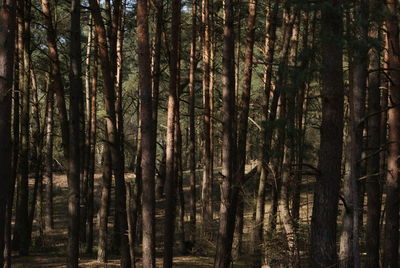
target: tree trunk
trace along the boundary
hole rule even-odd
[[[211,150],[211,138],[210,134],[211,128],[210,119],[210,42],[209,7],[208,0],[204,0],[202,3],[202,24],[204,33],[203,34],[203,53],[202,57],[203,67],[203,105],[204,109],[203,114],[203,136],[204,140],[203,145],[203,175],[201,192],[202,208],[202,226],[206,234],[208,229],[212,221],[212,174],[211,165],[212,167]]]
[[[87,205],[88,227],[86,243],[86,252],[88,253],[92,252],[93,244],[93,228],[94,206],[93,202],[94,188],[95,158],[97,127],[96,120],[97,122],[97,106],[96,102],[97,98],[97,88],[98,66],[97,41],[97,37],[93,32],[93,49],[92,56],[93,54],[92,65],[92,77],[90,77],[89,94],[89,106],[88,113],[90,113],[89,117],[90,121],[87,123],[90,124],[89,129],[88,160],[87,158],[88,164],[87,179],[89,188],[88,191],[89,195]]]
[[[249,14],[247,20],[246,45],[245,46],[245,58],[243,76],[243,86],[240,104],[239,107],[240,111],[238,125],[238,135],[237,152],[242,152],[237,155],[236,163],[237,168],[235,181],[241,189],[245,174],[246,152],[248,121],[252,78],[253,62],[253,51],[255,39],[255,26],[256,16],[257,0],[253,0],[249,2]],[[239,203],[237,231],[238,236],[237,255],[240,255],[240,251],[243,231],[243,217],[244,207],[243,192],[239,190],[238,194],[241,195],[238,199]]]
[[[386,3],[388,14],[386,20],[386,31],[387,29],[386,39],[388,50],[388,76],[390,79],[389,87],[390,93],[390,101],[388,113],[388,123],[389,127],[388,140],[388,153],[387,164],[386,187],[385,216],[385,225],[384,229],[385,233],[383,244],[383,267],[398,267],[399,221],[399,196],[398,175],[398,160],[400,149],[400,105],[400,74],[397,70],[400,66],[400,60],[399,55],[400,51],[399,40],[399,30],[397,12],[398,2],[393,0],[388,0]]]
[[[349,186],[350,198],[346,208],[350,213],[352,218],[351,239],[348,241],[353,244],[348,248],[353,251],[346,254],[348,258],[345,262],[348,264],[343,267],[360,267],[359,229],[359,180],[362,175],[362,170],[361,161],[363,145],[363,137],[365,105],[367,70],[367,64],[368,48],[364,45],[367,41],[368,27],[368,12],[366,0],[359,0],[356,6],[356,22],[355,35],[360,45],[354,49],[354,65],[352,70],[353,77],[350,77],[353,81],[352,85],[353,87],[350,93],[350,124],[349,128],[351,144],[350,145],[350,173],[349,177],[350,181]]]
[[[53,141],[54,119],[54,92],[52,86],[48,86],[47,99],[47,108],[46,132],[45,161],[45,165],[46,191],[45,189],[46,195],[45,224],[46,229],[51,230],[54,228],[53,205]]]
[[[51,83],[50,87],[52,87],[56,96],[56,103],[58,110],[60,123],[61,127],[62,145],[65,157],[68,162],[69,155],[69,126],[63,85],[58,52],[56,39],[56,34],[55,29],[53,25],[53,16],[52,14],[49,0],[42,0],[42,9],[44,16],[44,23],[46,27],[47,31],[47,43],[50,62],[50,71]]]
[[[101,185],[101,189],[100,206],[98,218],[99,226],[98,224],[99,233],[97,259],[99,262],[103,263],[107,262],[108,258],[107,246],[108,222],[111,189],[112,173],[112,166],[109,145],[104,141],[103,162],[102,181]]]
[[[380,171],[380,156],[379,151],[381,146],[380,131],[381,124],[380,87],[380,72],[371,70],[378,70],[380,67],[380,49],[377,47],[372,47],[369,53],[369,68],[371,71],[368,78],[368,108],[367,113],[368,117],[367,126],[367,146],[366,150],[367,156],[367,175],[366,184],[367,202],[366,243],[366,253],[367,251],[366,264],[367,267],[379,267],[380,229],[381,198]],[[379,29],[381,25],[380,21],[376,18],[372,16],[375,12],[371,12],[371,17],[372,21],[369,33],[369,37],[375,40],[379,40]],[[378,10],[381,6],[381,1],[371,1],[371,10]]]
[[[27,255],[29,250],[29,213],[28,209],[29,195],[29,174],[30,130],[30,81],[29,77],[30,71],[30,24],[29,19],[31,6],[29,0],[23,4],[21,2],[21,22],[19,25],[22,36],[23,44],[22,42],[21,60],[19,69],[20,81],[21,107],[21,142],[20,157],[18,167],[19,172],[18,181],[19,199],[17,200],[16,211],[15,230],[13,238],[16,248],[22,256]]]
[[[231,254],[233,235],[235,223],[236,205],[236,200],[232,197],[237,197],[235,185],[236,140],[235,113],[235,91],[234,46],[234,4],[232,0],[224,0],[224,23],[223,54],[222,65],[223,69],[222,80],[222,100],[223,106],[222,110],[223,118],[223,156],[222,165],[223,181],[221,187],[220,219],[218,236],[217,247],[214,263],[214,268],[228,268],[231,262]]]
[[[7,199],[8,199],[8,189],[10,188],[11,178],[12,150],[11,141],[11,97],[12,91],[10,90],[13,86],[13,70],[14,62],[15,34],[15,1],[9,0],[1,2],[0,6],[0,77],[5,78],[0,80],[0,140],[2,141],[0,147],[1,152],[0,157],[0,178],[2,178],[0,182],[0,219],[1,217],[0,226],[0,267],[3,267],[4,260],[3,256],[4,242],[4,236]]]
[[[77,268],[79,261],[79,244],[80,202],[80,175],[81,167],[80,163],[81,159],[80,144],[79,142],[71,142],[69,147],[68,180],[69,191],[68,204],[68,248],[67,253],[68,257],[67,266],[70,268]],[[80,102],[82,97],[81,62],[81,49],[80,14],[80,0],[71,0],[71,34],[70,57],[70,122],[69,128],[70,132],[70,139],[71,141],[80,136]]]
[[[112,70],[110,70],[109,52],[108,51],[105,28],[99,5],[96,0],[89,0],[93,18],[94,18],[98,41],[99,56],[103,78],[103,83],[105,103],[105,108],[107,116],[106,121],[106,127],[108,134],[108,142],[110,147],[113,171],[115,178],[116,200],[116,213],[118,220],[118,229],[121,240],[120,246],[121,260],[121,267],[125,268],[130,267],[131,263],[129,249],[129,244],[127,234],[126,198],[126,194],[124,174],[124,166],[123,157],[121,153],[120,139],[117,131],[115,105],[115,93],[112,75]]]
[[[196,238],[196,141],[195,118],[195,79],[196,67],[197,63],[196,60],[197,18],[197,0],[193,0],[192,5],[192,26],[190,56],[189,91],[190,91],[188,112],[189,114],[189,149],[188,147],[189,155],[189,167],[190,173],[189,177],[190,185],[190,201],[189,199],[190,209],[189,211],[190,215],[190,223],[191,227],[190,232],[190,240],[194,245]]]
[[[254,255],[254,267],[260,267],[263,263],[261,255],[264,247],[263,243],[265,207],[265,192],[268,173],[267,169],[268,161],[268,156],[267,151],[269,147],[269,143],[267,140],[267,133],[266,124],[264,123],[261,127],[261,131],[260,136],[261,136],[260,165],[260,174],[256,204],[256,212],[254,224],[253,236],[252,240],[255,246]],[[274,58],[276,34],[277,20],[279,1],[271,1],[269,6],[267,7],[266,24],[266,33],[264,53],[265,53],[265,60],[267,64],[265,68],[264,77],[263,104],[262,102],[262,119],[265,123],[268,118],[268,114],[269,98],[271,90],[272,74],[272,63]]]
[[[336,220],[338,208],[339,187],[340,187],[343,133],[343,80],[342,57],[342,47],[341,43],[342,33],[342,14],[340,5],[341,1],[335,0],[325,1],[321,16],[321,36],[322,68],[321,72],[322,82],[322,119],[320,132],[321,137],[318,168],[320,173],[317,179],[315,190],[313,211],[311,229],[311,246],[310,250],[311,264],[314,267],[325,267],[333,265],[337,265],[336,242]],[[339,41],[332,43],[332,37]]]
[[[178,58],[179,42],[180,20],[180,14],[181,6],[179,0],[173,0],[171,8],[172,9],[171,44],[169,63],[169,68],[170,76],[169,83],[168,100],[166,150],[166,177],[165,188],[166,200],[165,211],[164,234],[164,249],[163,268],[171,268],[173,264],[173,252],[176,206],[176,179],[175,172],[174,153],[176,148],[174,148],[175,142],[174,136],[175,134],[175,120],[177,120],[176,115],[178,83]]]
[[[141,174],[143,185],[142,205],[143,235],[142,239],[143,265],[144,268],[150,268],[155,267],[155,177],[155,128],[153,114],[151,74],[150,63],[150,54],[148,24],[148,9],[146,0],[139,0],[137,4],[137,41],[138,47],[139,75],[142,79],[139,85],[141,104],[140,116],[141,128]]]

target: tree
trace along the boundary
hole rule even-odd
[[[190,93],[189,98],[189,105],[188,109],[189,117],[189,158],[190,180],[190,201],[189,199],[190,207],[190,221],[192,226],[191,231],[191,240],[194,244],[196,236],[196,141],[195,118],[195,82],[196,64],[197,66],[196,58],[197,18],[197,1],[193,0],[192,5],[192,30],[191,37],[190,58],[189,89]]]
[[[231,252],[235,223],[234,219],[236,214],[236,202],[237,194],[234,193],[235,187],[235,174],[236,134],[235,136],[236,128],[234,123],[235,113],[235,83],[234,54],[235,50],[234,37],[234,14],[233,1],[229,0],[224,0],[224,17],[223,60],[222,64],[223,68],[222,80],[223,124],[223,152],[222,165],[223,181],[221,187],[221,193],[220,216],[218,236],[217,247],[214,263],[214,268],[222,268],[229,267],[231,260]]]
[[[173,264],[173,252],[176,206],[176,179],[175,166],[176,164],[174,160],[175,152],[175,126],[177,106],[178,76],[178,58],[179,42],[180,20],[180,11],[181,7],[180,0],[173,0],[171,8],[172,9],[171,36],[171,46],[169,56],[169,75],[170,75],[168,91],[167,131],[166,142],[166,177],[165,188],[166,200],[165,211],[164,234],[164,253],[163,264],[165,268],[170,268]]]
[[[154,132],[155,127],[153,119],[152,88],[151,81],[150,58],[148,23],[148,9],[146,0],[139,0],[137,6],[137,38],[138,50],[139,74],[142,80],[139,86],[141,102],[140,118],[141,122],[141,176],[143,188],[142,201],[142,210],[143,232],[142,244],[143,252],[143,267],[148,268],[155,267],[155,178],[155,138],[153,137],[156,133]]]
[[[121,240],[120,244],[121,262],[121,267],[129,267],[131,264],[129,249],[129,244],[127,234],[126,199],[126,191],[124,175],[124,165],[122,156],[119,136],[117,131],[115,105],[115,92],[111,69],[110,68],[110,55],[108,50],[106,33],[104,24],[99,5],[96,0],[90,0],[91,13],[94,19],[98,43],[98,52],[103,79],[104,100],[107,117],[106,120],[107,141],[110,147],[112,166],[115,178],[116,200],[116,216],[118,220],[118,231]]]
[[[12,91],[10,90],[13,86],[13,73],[14,59],[15,37],[15,1],[9,0],[1,2],[0,8],[0,57],[0,77],[5,78],[0,80],[0,139],[3,141],[0,146],[2,152],[0,155],[0,164],[1,162],[0,175],[1,179],[0,184],[0,218],[5,219],[6,213],[6,207],[8,196],[7,190],[11,181],[11,98]],[[3,266],[4,258],[3,258],[5,221],[3,219],[0,223],[0,266]]]
[[[389,87],[390,100],[388,114],[388,123],[389,127],[388,136],[388,156],[387,161],[386,184],[385,219],[385,237],[383,241],[383,267],[395,267],[398,265],[399,219],[398,211],[399,207],[398,165],[398,158],[400,150],[399,146],[400,136],[400,106],[398,105],[400,102],[400,74],[396,71],[400,66],[400,60],[399,55],[400,51],[399,38],[399,30],[397,13],[397,1],[389,0],[385,2],[388,12],[385,23],[386,29],[386,40],[388,51],[387,74],[390,80]]]
[[[340,41],[342,38],[342,16],[341,1],[335,0],[331,1],[325,1],[321,14],[321,31],[320,29],[321,42],[322,70],[321,68],[322,88],[321,94],[322,102],[322,119],[320,131],[321,138],[319,156],[318,169],[318,173],[315,189],[313,210],[311,228],[311,235],[310,262],[313,267],[324,267],[337,264],[336,244],[336,229],[337,225],[336,221],[341,173],[342,148],[343,136],[343,79],[342,56],[342,46]]]
[[[71,0],[71,33],[70,56],[70,111],[69,130],[70,136],[69,140],[72,141],[75,137],[79,137],[80,133],[80,101],[82,94],[82,83],[81,76],[82,72],[81,67],[81,49],[80,14],[80,0]],[[79,267],[79,237],[80,207],[80,165],[81,155],[79,142],[70,142],[69,152],[68,175],[69,194],[68,207],[68,213],[69,217],[68,224],[68,258],[67,265],[71,268]]]
[[[367,162],[367,178],[366,182],[367,204],[367,208],[366,237],[366,250],[367,252],[366,265],[373,267],[379,266],[379,256],[380,226],[379,226],[381,210],[381,201],[380,170],[380,156],[378,152],[380,149],[381,141],[380,137],[381,117],[380,113],[381,109],[380,102],[380,72],[374,71],[380,69],[380,48],[377,46],[372,46],[369,52],[369,68],[370,72],[368,78],[368,106],[367,114],[369,117],[367,123],[367,145],[366,152],[368,157]],[[379,16],[374,15],[373,11],[378,10],[381,6],[381,1],[370,1],[370,15],[372,21],[369,32],[369,37],[374,40],[378,40],[379,36],[379,29],[381,24]]]

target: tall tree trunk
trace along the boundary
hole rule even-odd
[[[349,127],[350,137],[350,149],[349,158],[350,164],[349,185],[350,198],[345,210],[350,214],[352,226],[351,227],[351,238],[348,242],[353,244],[345,247],[353,252],[344,253],[347,257],[346,260],[341,260],[341,266],[345,262],[343,267],[360,267],[359,231],[359,180],[362,175],[361,157],[363,146],[363,136],[366,90],[367,68],[367,57],[368,49],[365,44],[367,42],[368,26],[368,12],[366,0],[359,0],[356,6],[356,20],[355,35],[360,45],[354,49],[354,59],[352,71],[353,77],[349,77],[353,81],[349,99],[350,109],[350,123]]]
[[[234,4],[232,0],[224,0],[224,20],[223,57],[222,62],[223,72],[222,76],[223,130],[223,156],[222,165],[223,181],[221,187],[220,219],[218,236],[217,247],[214,263],[214,268],[228,268],[231,262],[231,253],[233,236],[235,224],[236,205],[236,201],[234,197],[237,197],[235,185],[236,140],[235,113],[235,72],[234,65],[235,61],[234,26]]]
[[[20,118],[19,83],[19,79],[14,79],[13,84],[13,102],[12,139],[12,160],[11,164],[12,168],[8,195],[6,217],[5,235],[4,242],[5,243],[4,248],[4,268],[11,268],[12,246],[12,222],[15,186],[16,179],[18,166],[19,152]],[[19,77],[19,68],[18,64],[19,60],[19,56],[22,46],[22,40],[18,39],[18,34],[16,34],[16,48],[14,54],[14,77]],[[17,29],[16,25],[14,25],[15,29],[14,30],[16,33]],[[15,18],[14,21],[15,24]]]
[[[29,196],[29,174],[30,130],[30,64],[30,21],[30,1],[25,2],[19,7],[22,8],[21,12],[22,18],[19,27],[21,27],[22,40],[23,40],[20,66],[19,70],[20,80],[21,106],[21,150],[18,168],[19,169],[18,184],[19,196],[16,208],[16,214],[14,238],[13,237],[15,245],[22,256],[27,255],[29,250],[29,214],[28,208]]]
[[[315,188],[314,202],[311,229],[311,265],[314,267],[324,267],[332,265],[337,265],[336,242],[336,220],[338,208],[338,202],[341,172],[342,147],[343,137],[343,101],[344,97],[343,90],[342,47],[341,43],[342,35],[342,18],[341,1],[337,0],[325,1],[321,16],[321,38],[322,68],[321,72],[322,82],[322,119],[320,132],[321,138],[318,167],[319,171]],[[338,42],[332,42],[333,37]]]
[[[93,244],[93,228],[94,206],[93,202],[94,190],[95,157],[96,142],[97,126],[96,122],[97,120],[97,88],[98,66],[97,41],[97,37],[93,32],[93,50],[92,54],[93,56],[91,69],[92,69],[90,80],[89,90],[89,100],[88,113],[90,113],[89,118],[89,134],[88,155],[87,159],[88,163],[87,179],[88,183],[88,200],[87,205],[88,227],[86,243],[86,252],[92,252]]]
[[[380,69],[380,49],[376,46],[371,48],[369,55],[369,67],[370,71],[368,79],[368,105],[367,116],[368,114],[367,129],[367,146],[366,150],[367,156],[367,177],[366,182],[367,204],[366,241],[366,250],[367,254],[366,261],[366,266],[371,267],[379,267],[380,229],[381,198],[380,171],[380,156],[379,152],[381,144],[380,133],[381,122],[380,89],[380,72],[375,70]],[[370,6],[372,24],[368,36],[374,40],[379,40],[379,29],[381,25],[380,20],[373,16],[375,10],[381,8],[381,1],[371,1]]]
[[[162,46],[163,20],[163,0],[159,0],[156,4],[156,26],[155,33],[154,48],[152,56],[152,97],[154,128],[154,132],[153,137],[156,141],[157,137],[158,111],[159,95],[160,82],[161,74],[161,52]],[[165,179],[161,176],[156,176],[156,198],[160,198],[163,196]]]
[[[174,137],[175,133],[175,127],[177,104],[178,100],[177,95],[178,87],[178,67],[179,63],[178,59],[180,22],[180,15],[181,5],[180,0],[173,0],[171,6],[172,13],[171,36],[171,43],[169,63],[169,67],[170,77],[169,82],[168,101],[166,154],[166,177],[165,188],[166,200],[165,211],[164,234],[164,255],[163,262],[164,268],[171,268],[173,264],[173,252],[176,206],[176,182],[174,157],[175,147],[174,149],[175,141]]]
[[[249,14],[247,20],[246,45],[245,46],[245,58],[243,74],[243,88],[239,107],[240,111],[238,125],[238,136],[237,151],[242,153],[237,154],[236,164],[237,166],[236,177],[235,179],[241,189],[244,181],[246,158],[246,149],[247,139],[248,121],[252,78],[253,62],[253,52],[255,37],[255,26],[256,16],[257,0],[253,0],[249,2]],[[244,202],[243,192],[239,190],[238,194],[241,196],[238,197],[239,205],[237,221],[238,236],[237,255],[240,255],[241,242],[243,231],[243,224]]]
[[[188,112],[189,114],[189,167],[190,173],[189,177],[190,185],[190,201],[189,199],[190,208],[189,212],[190,216],[190,223],[191,227],[190,232],[190,240],[193,244],[196,239],[196,141],[195,118],[195,79],[196,67],[197,63],[196,61],[197,21],[197,0],[192,0],[192,28],[191,37],[190,60],[189,83],[189,91],[190,91]]]
[[[261,131],[260,135],[261,137],[260,162],[260,174],[256,204],[256,212],[254,224],[253,236],[252,240],[255,246],[254,255],[254,267],[260,267],[263,263],[261,256],[263,249],[263,243],[265,207],[265,192],[268,173],[267,169],[268,161],[268,156],[267,151],[269,147],[267,140],[267,135],[266,122],[268,118],[268,114],[269,98],[271,90],[272,74],[272,63],[274,58],[276,34],[277,20],[279,1],[271,1],[267,8],[266,23],[266,31],[265,46],[264,51],[266,64],[264,75],[264,84],[262,110],[262,119],[264,122],[261,127]]]
[[[210,134],[211,128],[210,119],[210,41],[209,8],[209,4],[208,0],[204,0],[202,3],[202,15],[203,37],[203,53],[202,57],[203,67],[203,105],[204,109],[203,113],[203,135],[204,139],[203,146],[203,175],[201,192],[202,208],[202,227],[206,233],[212,221],[212,172],[211,168],[212,164],[211,153],[211,138]]]
[[[0,147],[1,152],[0,157],[0,219],[1,217],[0,226],[0,267],[2,267],[4,262],[3,254],[4,244],[4,235],[7,199],[11,181],[11,170],[12,158],[11,154],[12,150],[11,144],[11,98],[13,83],[14,50],[15,46],[15,1],[7,0],[0,3],[0,73],[0,77],[5,78],[0,80],[0,140],[2,141]]]
[[[389,91],[390,90],[388,117],[389,132],[388,135],[388,152],[386,182],[385,221],[385,234],[383,242],[383,267],[398,267],[399,221],[399,207],[398,164],[398,160],[400,149],[400,98],[400,74],[397,70],[400,66],[400,62],[399,29],[397,11],[398,3],[394,0],[387,0],[386,5],[388,13],[386,20],[386,39],[388,50],[388,75],[390,79]]]
[[[149,32],[148,29],[148,8],[146,0],[139,0],[137,4],[137,39],[138,49],[139,75],[142,79],[139,85],[141,104],[140,116],[141,126],[141,173],[143,189],[142,204],[143,235],[142,240],[143,264],[143,268],[151,268],[155,267],[155,181],[155,132],[155,128],[153,115],[152,92],[150,61]]]
[[[127,225],[126,204],[126,200],[123,157],[121,153],[120,138],[117,131],[116,121],[115,98],[115,93],[112,75],[112,71],[110,68],[109,54],[107,45],[106,32],[99,5],[96,0],[90,0],[91,11],[95,22],[95,28],[97,33],[99,56],[103,77],[104,87],[105,108],[107,116],[106,121],[106,127],[108,134],[108,142],[110,147],[113,171],[115,177],[116,201],[116,213],[118,220],[118,229],[121,241],[120,245],[121,261],[121,267],[126,268],[131,266],[128,237],[127,236]]]
[[[67,253],[68,257],[67,262],[67,266],[71,268],[77,268],[79,261],[79,244],[80,202],[80,187],[81,153],[80,151],[81,147],[79,142],[71,142],[69,147],[68,180],[69,191],[68,204],[68,246]],[[69,127],[70,139],[71,141],[80,136],[80,109],[81,107],[80,102],[82,98],[81,61],[81,43],[80,20],[80,0],[71,0],[71,23],[70,66],[70,123]]]

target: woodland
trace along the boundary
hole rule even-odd
[[[23,267],[117,267],[130,268],[211,267],[218,268],[241,267],[341,267],[399,267],[400,63],[399,4],[396,0],[0,0],[0,268]]]

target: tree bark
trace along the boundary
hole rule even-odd
[[[120,244],[121,262],[121,267],[125,268],[130,267],[131,263],[129,249],[129,244],[127,234],[126,196],[124,173],[124,167],[123,158],[121,154],[121,149],[119,136],[117,130],[116,121],[115,98],[115,91],[112,76],[112,71],[110,68],[109,54],[107,45],[106,32],[99,5],[96,0],[90,0],[91,11],[95,22],[95,27],[97,34],[98,42],[99,56],[103,78],[103,83],[105,103],[105,108],[107,116],[106,121],[106,127],[108,134],[108,142],[110,147],[113,171],[115,177],[116,189],[116,213],[118,220],[118,229],[121,240]]]
[[[256,204],[256,212],[254,224],[253,236],[252,240],[255,246],[254,255],[254,266],[259,267],[263,264],[262,257],[264,234],[265,198],[266,192],[266,186],[268,173],[267,169],[268,161],[268,155],[267,151],[269,147],[269,142],[267,142],[267,131],[266,122],[268,118],[268,114],[269,98],[271,90],[272,74],[272,65],[274,58],[276,34],[277,20],[279,1],[270,1],[270,5],[267,6],[266,25],[266,31],[265,46],[264,51],[266,64],[264,75],[264,84],[262,110],[262,119],[265,123],[261,127],[261,149],[259,154],[260,164],[260,174]]]
[[[5,78],[0,80],[0,140],[2,141],[0,147],[1,152],[0,157],[0,218],[5,219],[6,213],[6,208],[8,196],[8,189],[10,188],[11,178],[11,170],[12,158],[11,154],[12,150],[11,144],[11,98],[13,83],[14,50],[15,46],[15,33],[16,29],[15,24],[15,1],[9,0],[1,2],[0,7],[0,77]],[[4,262],[3,254],[4,244],[4,239],[5,220],[1,220],[0,225],[0,267],[2,267]]]
[[[190,185],[190,201],[189,199],[190,209],[189,211],[190,215],[190,223],[191,227],[190,232],[190,240],[194,245],[196,238],[196,141],[195,118],[195,77],[197,61],[196,60],[197,18],[197,0],[192,0],[192,30],[191,37],[190,60],[189,83],[189,105],[188,109],[189,117],[189,161],[190,179],[189,177]]]
[[[202,210],[201,217],[202,215],[202,227],[204,228],[204,232],[206,233],[212,221],[212,172],[211,168],[212,164],[211,153],[211,138],[210,97],[210,41],[209,8],[209,4],[208,0],[204,0],[202,3],[202,15],[203,37],[203,54],[202,56],[203,68],[203,131],[204,142],[203,143],[203,175],[201,192]]]
[[[60,123],[61,127],[62,143],[65,159],[68,160],[69,156],[69,127],[67,111],[66,107],[64,90],[61,73],[60,66],[59,56],[57,46],[55,29],[53,25],[53,16],[52,14],[49,0],[42,0],[42,11],[44,15],[44,23],[46,27],[47,31],[47,43],[50,62],[50,69],[51,83],[50,87],[52,87],[56,96],[56,103],[58,110]]]
[[[155,177],[155,136],[155,128],[153,114],[152,91],[150,60],[149,34],[148,27],[148,8],[146,0],[139,0],[137,4],[137,39],[138,49],[139,75],[142,79],[139,85],[141,104],[140,116],[141,128],[141,173],[143,189],[142,202],[142,208],[143,234],[142,241],[143,263],[143,268],[150,268],[155,267]]]
[[[385,225],[384,229],[385,235],[383,242],[383,267],[398,267],[398,261],[399,225],[399,207],[398,164],[398,160],[400,149],[400,85],[400,73],[396,71],[400,66],[400,60],[399,55],[400,51],[399,40],[399,29],[397,12],[398,2],[393,0],[387,0],[386,7],[388,12],[386,20],[386,39],[388,50],[388,70],[387,74],[390,79],[389,88],[390,99],[388,114],[388,123],[389,127],[388,138],[388,154],[387,163],[386,186],[385,217]]]
[[[381,146],[380,131],[381,124],[380,87],[380,72],[371,70],[378,70],[380,67],[380,50],[377,46],[370,48],[369,57],[370,61],[369,66],[370,73],[368,79],[368,108],[367,113],[368,117],[367,124],[367,146],[366,150],[367,156],[367,175],[366,184],[367,202],[366,243],[366,250],[367,254],[366,261],[366,266],[371,267],[379,267],[380,229],[381,200],[380,169],[380,156],[379,151]],[[381,8],[381,1],[371,1],[370,7],[372,24],[369,33],[369,38],[375,40],[379,40],[379,29],[381,25],[379,18],[373,17],[374,11]]]
[[[99,222],[98,228],[99,230],[99,236],[98,243],[97,260],[102,263],[107,262],[108,258],[107,246],[108,222],[111,189],[112,173],[112,167],[110,151],[109,146],[106,141],[104,142],[102,178],[101,187],[100,207],[98,216]]]
[[[338,208],[338,202],[341,172],[342,147],[343,137],[343,80],[342,57],[342,47],[341,43],[342,33],[342,21],[341,0],[332,0],[326,1],[321,14],[321,38],[322,68],[321,72],[322,82],[322,119],[320,132],[321,138],[318,168],[320,173],[317,179],[315,190],[313,211],[311,227],[311,238],[310,259],[312,267],[325,267],[333,265],[337,265],[336,242],[336,220]]]
[[[177,100],[178,82],[178,58],[179,42],[180,20],[180,15],[181,5],[180,0],[173,0],[171,8],[172,9],[171,44],[169,63],[169,68],[170,76],[169,83],[168,100],[166,150],[166,177],[165,188],[166,200],[165,211],[164,234],[164,255],[163,262],[164,268],[171,268],[173,264],[173,250],[175,225],[176,203],[176,182],[174,156],[175,148],[175,138],[174,140],[175,130],[176,110],[178,99]]]
[[[29,168],[30,136],[30,69],[30,27],[30,1],[24,2],[20,4],[21,12],[21,20],[19,24],[20,29],[20,33],[22,36],[22,43],[21,60],[19,68],[20,82],[21,106],[21,113],[20,117],[21,123],[21,136],[20,157],[18,166],[19,174],[17,182],[18,184],[19,196],[16,207],[16,215],[13,242],[20,255],[27,255],[29,250],[29,211],[28,207],[29,199]]]
[[[214,263],[214,268],[228,268],[231,262],[231,253],[233,236],[235,223],[236,205],[236,201],[234,197],[237,197],[235,186],[236,139],[235,115],[235,70],[234,65],[235,61],[234,26],[234,3],[230,0],[224,0],[224,36],[223,40],[222,79],[222,100],[223,106],[222,110],[223,118],[223,154],[222,165],[223,181],[221,187],[220,219],[218,236],[217,247]]]
[[[81,150],[80,142],[71,142],[69,147],[68,180],[69,191],[68,202],[68,233],[67,266],[70,268],[77,268],[79,263],[79,246],[80,200],[80,194]],[[81,113],[80,108],[80,104],[82,96],[82,81],[81,77],[82,73],[81,66],[81,43],[80,20],[80,0],[71,0],[71,26],[70,63],[70,116],[69,127],[70,139],[71,141],[80,136],[80,117]]]

